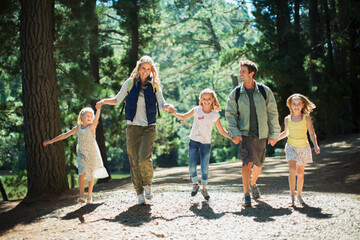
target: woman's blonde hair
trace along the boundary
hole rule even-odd
[[[89,112],[93,114],[93,118],[94,116],[94,110],[92,108],[88,107],[84,108],[79,112],[77,121],[78,125],[82,125],[83,124],[82,117],[86,112]]]
[[[160,81],[157,69],[156,68],[155,63],[151,57],[146,55],[144,56],[142,56],[137,62],[136,67],[135,67],[130,75],[130,78],[134,80],[134,79],[139,77],[140,73],[139,72],[141,64],[146,63],[147,63],[151,64],[151,68],[152,78],[149,82],[158,89],[158,88],[160,85]]]
[[[214,90],[210,89],[211,88],[207,88],[203,90],[202,90],[199,95],[199,105],[202,106],[203,106],[201,100],[202,93],[203,94],[211,94],[214,100],[211,105],[211,110],[220,111],[221,111],[221,108],[217,98],[217,96]]]
[[[301,94],[297,93],[296,94],[292,94],[287,100],[287,107],[289,108],[290,112],[290,114],[293,114],[293,111],[291,107],[292,100],[296,99],[300,99],[304,105],[301,111],[302,115],[303,114],[309,115],[312,111],[312,110],[316,108],[316,105],[309,100],[308,98]]]

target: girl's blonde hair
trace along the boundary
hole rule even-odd
[[[214,100],[211,105],[211,110],[220,111],[221,111],[221,108],[217,98],[217,96],[214,90],[210,89],[211,88],[207,88],[203,90],[202,90],[199,95],[199,105],[202,106],[203,106],[202,101],[201,103],[201,98],[202,94],[211,94]]]
[[[296,94],[292,94],[287,100],[287,106],[289,109],[290,110],[290,114],[293,114],[293,111],[291,107],[292,100],[296,99],[300,99],[304,105],[301,111],[302,115],[303,114],[309,115],[312,111],[312,110],[316,108],[316,105],[308,99],[308,98],[301,94],[297,93]]]
[[[83,124],[82,117],[86,112],[89,112],[93,114],[93,118],[94,116],[94,110],[92,108],[88,107],[84,108],[79,112],[77,121],[78,125],[82,125]]]
[[[136,67],[135,67],[130,75],[130,78],[134,80],[135,78],[139,77],[140,73],[139,72],[141,64],[146,63],[147,63],[151,64],[151,68],[152,78],[150,82],[157,90],[160,84],[160,81],[157,69],[156,68],[155,63],[151,57],[144,55],[146,56],[142,56],[137,62]]]

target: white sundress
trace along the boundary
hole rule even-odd
[[[88,125],[84,130],[79,124],[78,131],[77,153],[77,157],[78,171],[79,175],[85,173],[85,179],[90,180],[101,178],[105,178],[109,176],[106,170],[103,165],[103,163],[98,145],[95,138],[95,132],[91,131]]]

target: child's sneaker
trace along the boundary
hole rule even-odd
[[[205,200],[209,201],[207,200],[210,200],[210,197],[208,193],[206,188],[202,188],[201,193],[205,199]]]
[[[93,204],[93,200],[91,196],[91,199],[87,199],[87,204]]]
[[[245,195],[242,200],[242,206],[245,207],[251,207],[251,198],[249,193],[245,194]]]
[[[142,194],[140,194],[137,196],[138,200],[138,204],[141,205],[141,204],[145,204],[145,200],[143,192]]]
[[[260,198],[260,192],[256,184],[253,186],[252,187],[250,183],[250,188],[252,196],[253,199],[257,199]]]
[[[81,197],[81,196],[77,198],[77,203],[85,203],[86,202],[86,198],[85,197]]]
[[[295,196],[291,196],[289,203],[292,207],[293,206],[295,205]]]
[[[195,196],[197,193],[199,189],[199,184],[193,184],[191,195],[191,196]]]
[[[144,185],[145,194],[145,198],[150,200],[150,198],[151,200],[153,196],[152,192],[151,187],[150,185],[146,185],[145,187]]]
[[[305,202],[300,195],[298,198],[299,203],[303,205],[305,204]]]

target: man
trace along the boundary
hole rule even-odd
[[[276,102],[272,91],[265,85],[258,83],[254,80],[258,69],[256,64],[249,60],[240,61],[240,77],[243,83],[232,91],[229,96],[225,113],[228,123],[228,128],[232,141],[236,144],[241,143],[240,146],[243,164],[242,171],[241,170],[244,190],[244,197],[241,204],[245,207],[251,206],[250,189],[254,199],[260,198],[260,194],[256,182],[261,172],[265,157],[267,138],[269,144],[274,145],[280,133],[280,126],[278,120],[278,114]]]

